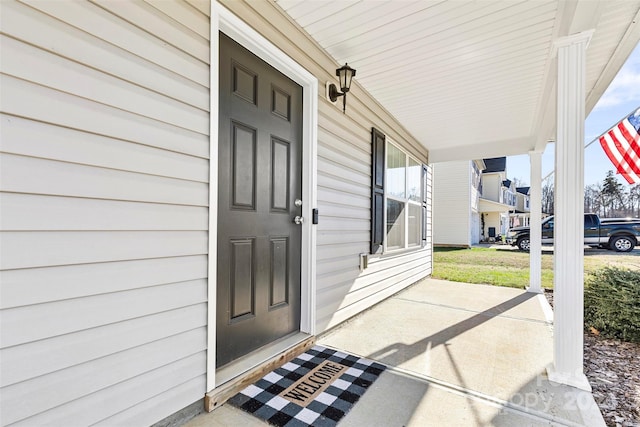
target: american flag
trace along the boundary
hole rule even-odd
[[[621,174],[629,184],[635,184],[640,183],[640,107],[629,116],[622,120],[599,138],[600,143],[606,154],[616,168],[617,172]]]

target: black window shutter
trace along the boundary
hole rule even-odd
[[[422,246],[426,246],[427,238],[427,180],[428,182],[427,176],[428,170],[427,165],[422,164],[422,169]]]
[[[374,254],[382,251],[384,236],[384,179],[385,173],[384,169],[386,148],[385,139],[385,135],[375,128],[372,128],[372,185],[371,208],[371,245],[370,252]]]

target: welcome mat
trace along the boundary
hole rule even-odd
[[[272,424],[281,427],[301,427],[305,426],[324,427],[333,427],[351,408],[384,370],[384,365],[362,358],[320,346],[315,346],[290,362],[271,372],[230,399],[228,403]]]

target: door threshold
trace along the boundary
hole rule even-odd
[[[305,333],[299,332],[292,335],[282,338],[216,370],[216,388],[205,395],[205,409],[209,412],[218,407],[234,395],[266,374],[293,359],[310,348],[315,344],[315,337]]]

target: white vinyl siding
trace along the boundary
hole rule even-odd
[[[505,178],[504,177],[504,173],[483,173],[482,177],[482,181],[483,189],[482,198],[500,203],[504,203],[502,196],[502,182]]]
[[[1,425],[149,425],[204,397],[206,377],[207,262],[209,169],[209,18],[187,2],[98,2],[2,1],[0,132],[0,217],[2,249],[0,260],[0,360]]]
[[[369,262],[369,267],[363,271],[359,271],[359,253],[369,253],[370,237],[371,181],[371,157],[370,128],[353,123],[351,131],[339,124],[348,121],[342,113],[323,99],[320,103],[320,125],[318,141],[318,207],[320,215],[317,237],[317,328],[319,332],[332,327],[431,273],[431,250],[430,243],[423,249],[416,250],[408,254],[397,255],[376,259],[372,257]]]
[[[466,247],[471,245],[471,210],[472,192],[471,178],[472,168],[470,160],[451,162],[437,163],[433,165],[434,182],[433,187],[434,198],[433,209],[433,233],[434,245],[445,245]]]

